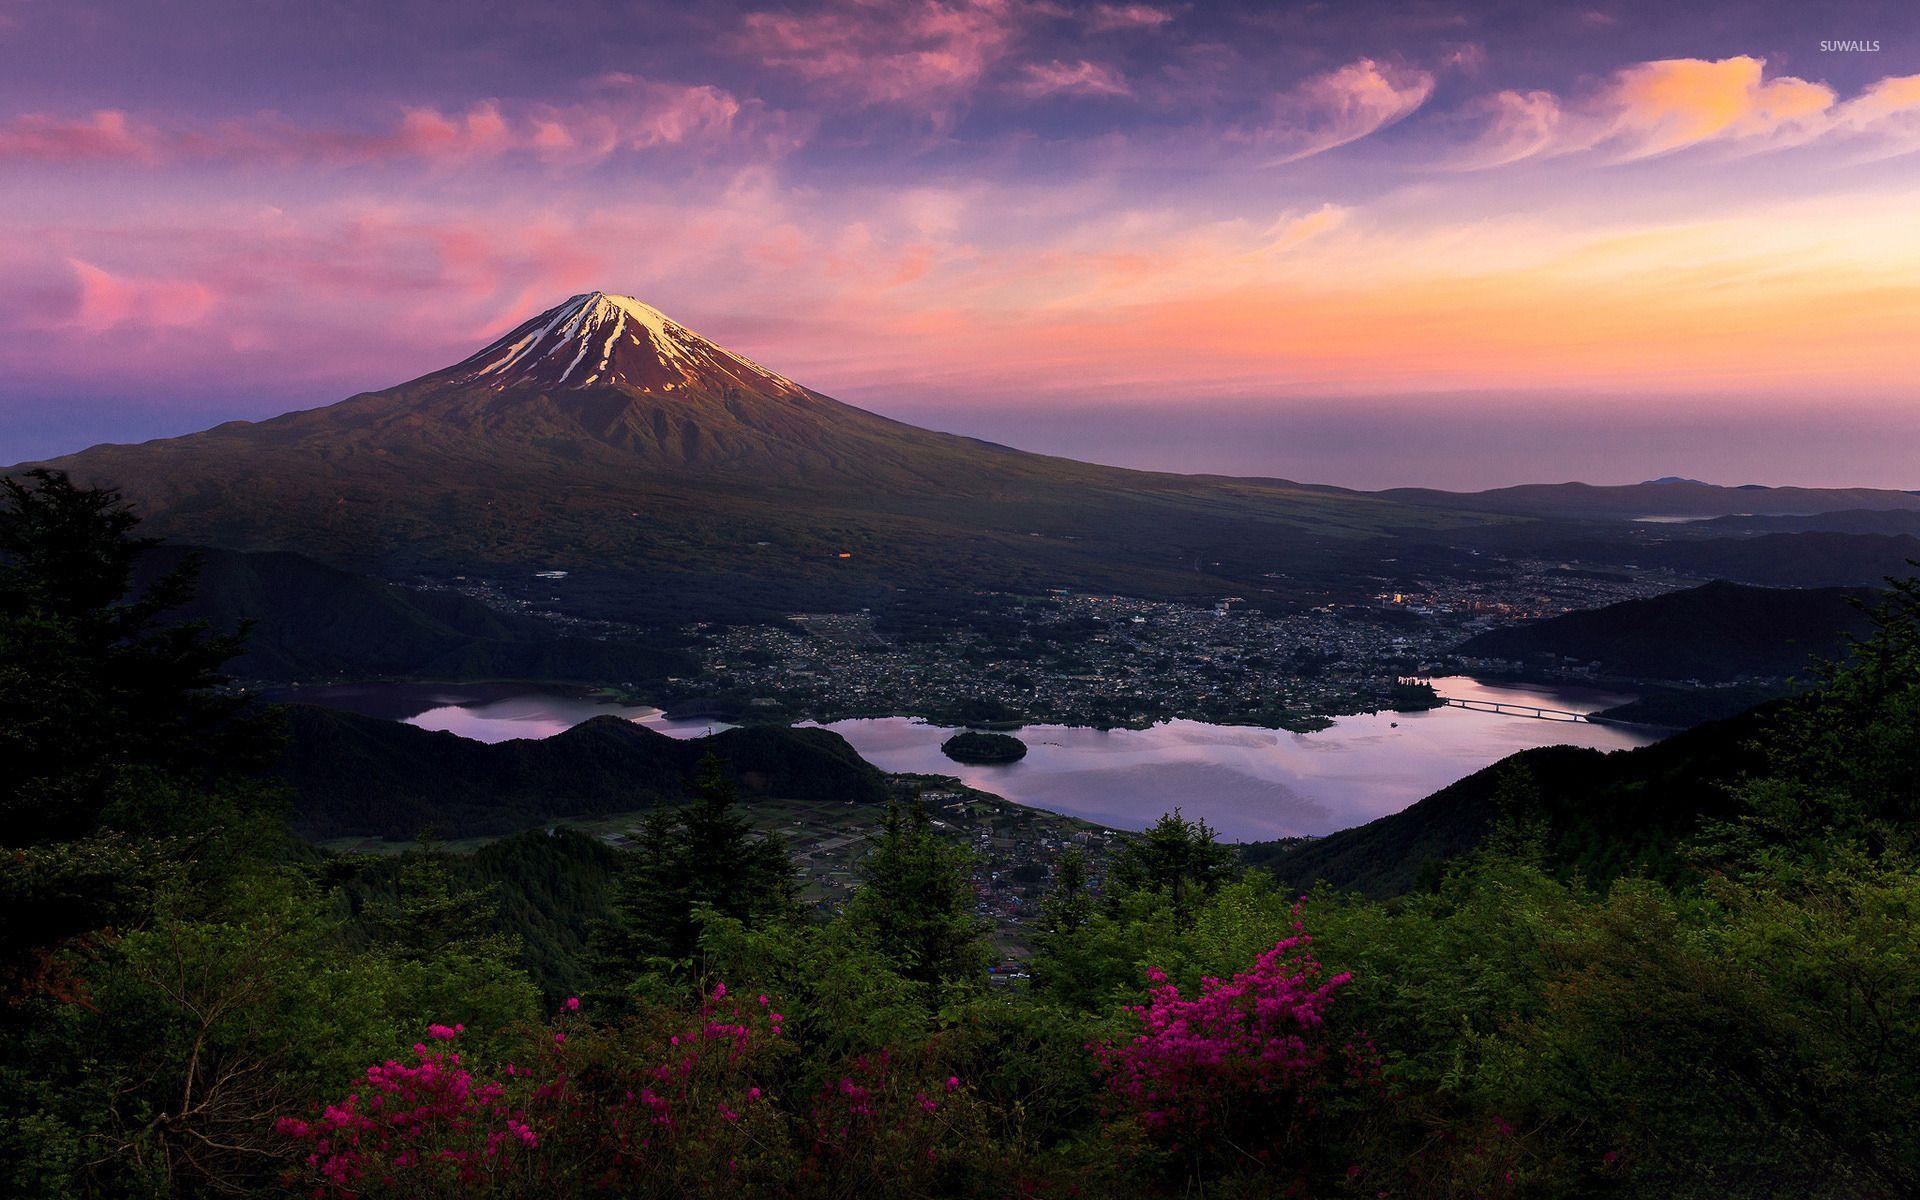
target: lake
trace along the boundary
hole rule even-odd
[[[823,726],[844,736],[864,758],[883,770],[950,775],[1009,800],[1121,828],[1140,829],[1177,804],[1189,818],[1203,818],[1230,841],[1333,832],[1390,814],[1518,750],[1558,743],[1619,750],[1658,740],[1658,730],[1545,721],[1448,707],[1419,713],[1340,716],[1330,728],[1310,734],[1174,720],[1140,731],[1037,725],[1016,732],[1030,751],[1014,765],[972,766],[947,760],[938,747],[955,730],[904,717],[842,720]],[[486,741],[547,737],[597,715],[618,715],[675,737],[696,737],[727,726],[706,720],[670,721],[655,707],[613,705],[583,691],[512,684],[366,684],[278,693],[277,698],[352,709]],[[1433,680],[1443,696],[1518,703],[1585,713],[1622,703],[1632,697],[1586,689],[1481,683],[1463,676]]]

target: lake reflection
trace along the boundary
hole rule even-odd
[[[1016,732],[1030,751],[1018,764],[974,767],[947,759],[938,747],[954,730],[903,717],[844,720],[823,726],[844,736],[865,759],[884,770],[949,775],[1010,800],[1122,828],[1142,828],[1178,804],[1188,817],[1203,818],[1230,841],[1333,832],[1390,814],[1516,751],[1568,743],[1613,751],[1656,741],[1657,731],[1614,726],[1552,722],[1444,707],[1423,713],[1343,716],[1329,729],[1306,734],[1175,720],[1140,731],[1037,725]],[[353,709],[489,742],[550,736],[595,716],[616,715],[676,737],[696,737],[728,726],[707,720],[668,721],[658,708],[616,705],[585,691],[517,685],[370,684],[282,693],[279,698]],[[1594,712],[1632,697],[1577,689],[1488,684],[1456,676],[1433,681],[1442,694],[1463,699],[1500,700],[1578,712]]]
[[[1170,721],[1143,731],[1030,726],[1016,733],[1030,748],[1025,759],[1009,765],[974,766],[952,762],[938,748],[951,731],[906,718],[839,721],[824,726],[842,735],[869,761],[887,771],[946,774],[1014,801],[1122,828],[1141,828],[1178,804],[1188,817],[1203,817],[1230,841],[1333,832],[1388,815],[1518,750],[1559,743],[1613,750],[1647,744],[1660,736],[1651,730],[1545,721],[1445,708],[1410,714],[1387,713],[1341,717],[1330,729],[1304,734],[1185,721]],[[1580,690],[1483,684],[1463,677],[1434,680],[1440,693],[1462,699],[1502,700],[1580,712],[1598,711],[1629,697]]]
[[[268,699],[317,705],[404,721],[424,729],[445,731],[483,742],[546,738],[598,716],[615,715],[673,737],[697,737],[732,727],[709,719],[670,720],[656,707],[621,705],[587,689],[511,683],[404,683],[353,684],[267,692]]]

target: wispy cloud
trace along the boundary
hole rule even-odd
[[[272,114],[200,124],[136,118],[120,110],[100,110],[80,118],[27,113],[0,124],[0,161],[64,164],[109,163],[144,166],[209,163],[334,166],[397,163],[459,164],[519,156],[551,164],[595,163],[617,154],[678,146],[790,146],[800,136],[801,123],[745,103],[720,88],[660,83],[614,74],[599,79],[594,98],[576,103],[507,105],[485,100],[458,112],[423,106],[405,109],[389,128],[370,131],[300,123]]]
[[[1143,3],[1103,3],[1092,6],[1085,14],[1085,22],[1092,29],[1099,32],[1122,30],[1155,30],[1171,22],[1177,17],[1176,9]]]
[[[1292,162],[1360,140],[1407,117],[1423,105],[1434,91],[1435,77],[1423,70],[1393,66],[1362,58],[1330,72],[1307,79],[1275,99],[1272,122],[1258,133],[1258,138],[1278,154],[1277,163]]]
[[[1132,93],[1124,77],[1117,69],[1083,59],[1076,62],[1057,60],[1045,63],[1030,63],[1024,67],[1018,79],[1010,85],[1010,90],[1031,100],[1060,94],[1102,96],[1125,96]]]
[[[843,0],[812,11],[757,11],[744,17],[736,43],[743,52],[765,65],[785,71],[828,92],[869,104],[901,105],[932,110],[942,109],[974,85],[1010,51],[1028,9],[1016,0]]]

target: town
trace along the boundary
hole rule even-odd
[[[986,593],[975,610],[904,632],[887,615],[868,612],[795,614],[781,624],[692,627],[703,663],[699,678],[673,681],[669,710],[737,719],[829,721],[862,716],[909,715],[944,723],[980,725],[1038,723],[1135,728],[1179,718],[1307,731],[1325,726],[1331,716],[1389,708],[1394,680],[1402,676],[1443,674],[1460,666],[1453,648],[1482,629],[1670,591],[1691,582],[1667,575],[1586,571],[1544,561],[1515,561],[1509,571],[1464,580],[1439,578],[1401,589],[1297,611],[1266,612],[1232,596],[1204,606],[1062,591],[1033,598]]]

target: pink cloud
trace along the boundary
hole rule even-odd
[[[98,110],[88,118],[62,119],[43,114],[22,114],[0,125],[0,161],[52,163],[56,164],[102,161],[146,162],[158,160],[161,150],[153,130],[134,126],[125,113],[117,110]]]
[[[1274,121],[1258,138],[1279,151],[1279,164],[1299,160],[1361,139],[1410,115],[1428,99],[1434,89],[1434,77],[1426,71],[1385,65],[1370,59],[1360,59],[1334,71],[1310,78],[1279,97],[1274,104]]]
[[[1838,106],[1833,113],[1833,126],[1838,131],[1875,140],[1882,154],[1903,154],[1920,148],[1920,75],[1883,78],[1869,87],[1860,95]]]
[[[1508,90],[1481,99],[1468,107],[1466,116],[1481,123],[1481,127],[1470,148],[1451,165],[1461,170],[1478,170],[1510,164],[1550,151],[1560,134],[1564,115],[1559,97],[1543,89],[1523,92]]]
[[[1171,10],[1142,3],[1114,4],[1096,4],[1086,15],[1086,24],[1095,31],[1156,29],[1173,21],[1177,13]]]
[[[75,329],[97,332],[129,325],[146,329],[175,328],[196,325],[212,311],[216,298],[212,290],[198,282],[174,279],[133,279],[120,277],[78,259],[68,259],[79,286],[79,295],[70,323]]]
[[[1057,60],[1046,63],[1033,63],[1025,65],[1019,79],[1009,87],[1016,94],[1032,100],[1058,94],[1125,96],[1131,93],[1123,74],[1113,68],[1083,59],[1073,63]]]
[[[104,110],[79,121],[27,114],[0,126],[0,161],[47,163],[107,162],[152,166],[185,163],[262,163],[276,165],[359,165],[386,162],[457,164],[520,155],[551,163],[592,163],[616,154],[676,146],[753,146],[781,152],[801,141],[803,124],[743,102],[720,88],[660,83],[617,74],[597,81],[600,95],[572,105],[528,104],[509,109],[489,100],[457,113],[431,107],[408,108],[390,129],[368,132],[302,125],[269,115],[223,121],[202,127],[137,124],[124,113]]]
[[[1016,0],[840,0],[831,6],[811,13],[761,11],[748,14],[742,24],[739,47],[763,64],[785,70],[828,91],[872,104],[907,104],[937,108],[968,89],[1009,52],[1027,10]]]

